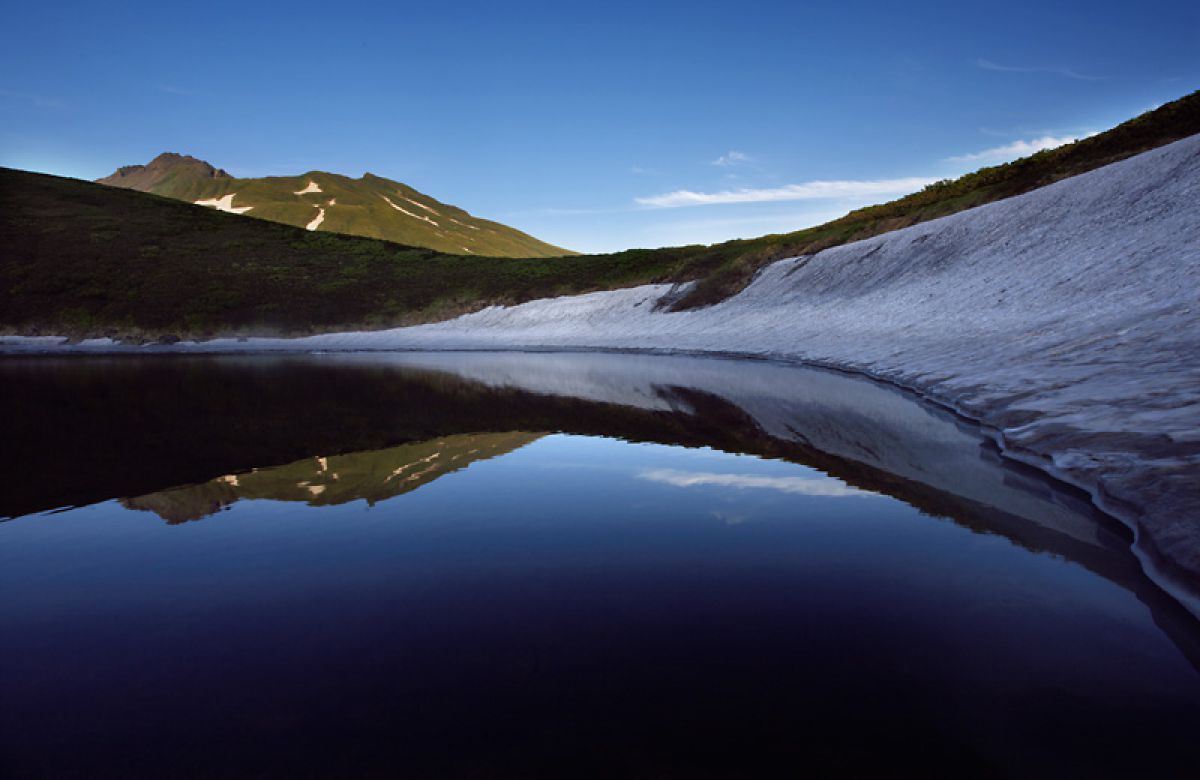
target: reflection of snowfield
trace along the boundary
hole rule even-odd
[[[875,494],[851,487],[831,477],[793,477],[687,471],[671,469],[653,469],[640,472],[637,476],[642,479],[678,487],[715,486],[739,489],[768,489],[786,493],[825,497],[869,496]]]
[[[1025,479],[1015,470],[1002,468],[979,431],[950,414],[922,403],[890,387],[837,372],[782,365],[778,363],[674,356],[585,353],[535,353],[510,351],[479,353],[440,352],[375,354],[363,353],[323,356],[326,361],[359,365],[391,365],[445,372],[493,387],[517,388],[534,393],[695,415],[699,413],[688,400],[696,393],[725,401],[737,408],[762,432],[777,440],[806,444],[822,452],[958,496],[977,505],[994,507],[1088,546],[1104,544],[1094,519],[1061,496],[1047,497],[1042,481]],[[698,459],[694,467],[675,471],[728,472],[719,457],[714,462],[700,449],[690,454]]]

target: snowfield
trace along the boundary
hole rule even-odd
[[[172,350],[619,349],[733,354],[808,362],[857,371],[906,387],[990,427],[1009,456],[1034,463],[1092,492],[1098,504],[1135,527],[1139,552],[1156,575],[1196,592],[1200,577],[1200,135],[1017,197],[892,233],[767,266],[741,294],[707,309],[671,313],[659,305],[675,288],[657,285],[494,307],[442,323],[384,331],[329,334],[300,339],[221,340],[172,346]],[[62,349],[113,350],[111,343],[87,342]],[[47,342],[9,340],[15,348],[46,349]]]

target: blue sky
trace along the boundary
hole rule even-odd
[[[1200,2],[816,3],[498,3],[219,3],[6,3],[0,56],[0,165],[94,179],[167,150],[193,154],[241,176],[295,174],[314,169],[388,176],[483,217],[504,221],[554,243],[586,251],[715,241],[797,229],[946,177],[1109,126],[1200,87]]]

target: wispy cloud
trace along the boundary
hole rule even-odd
[[[849,486],[830,477],[783,477],[740,474],[683,471],[671,469],[655,469],[642,472],[638,475],[641,479],[679,487],[710,486],[728,487],[738,489],[768,489],[787,493],[829,497],[869,496],[873,494]]]
[[[976,67],[986,70],[1011,73],[1039,73],[1055,75],[1071,79],[1086,81],[1104,81],[1107,77],[1084,74],[1069,68],[1061,67],[1017,66],[999,64],[983,58],[975,60]]]
[[[712,165],[722,167],[730,167],[751,162],[752,158],[745,153],[737,150],[731,150],[711,162]]]
[[[4,89],[0,89],[0,97],[26,101],[37,107],[42,108],[59,109],[66,108],[66,103],[59,99]]]
[[[931,178],[910,177],[894,179],[814,181],[771,188],[744,188],[711,192],[700,192],[688,190],[679,190],[658,195],[634,198],[639,205],[658,208],[668,208],[707,205],[831,199],[904,195],[920,189],[936,180]]]
[[[165,84],[163,85],[159,85],[159,90],[165,93],[180,96],[190,96],[194,94],[190,91],[173,85]]]
[[[1056,148],[1096,134],[1090,133],[1081,136],[1071,135],[1058,137],[1049,135],[1029,140],[1019,140],[1003,145],[972,153],[944,158],[948,162],[997,162],[1011,160],[1030,155],[1040,151]]]

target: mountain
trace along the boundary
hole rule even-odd
[[[309,229],[375,238],[457,254],[504,257],[558,257],[573,253],[496,222],[477,218],[463,210],[431,198],[403,184],[368,173],[357,179],[314,170],[299,176],[240,179],[197,158],[168,152],[158,156],[148,164],[123,167],[97,183],[178,199],[232,213],[243,214]]]
[[[536,299],[666,282],[693,282],[660,303],[671,310],[697,309],[722,301],[744,289],[760,270],[780,258],[820,255],[832,248],[1015,196],[1200,133],[1200,92],[1196,92],[1087,139],[999,166],[990,167],[891,202],[858,210],[826,224],[790,233],[724,243],[554,258],[495,258],[447,253],[235,216],[148,194],[0,167],[0,334],[109,337],[137,342],[161,338],[207,338],[217,335],[295,335],[324,331],[369,330],[448,319],[467,312]],[[197,176],[172,178],[168,188],[196,187],[194,200],[238,181],[196,165]],[[324,174],[291,179],[291,199],[324,197],[326,193],[293,194],[312,182],[323,189]],[[147,169],[124,171],[123,179],[168,177]],[[232,208],[244,208],[240,190],[222,195]],[[870,283],[870,260],[859,265],[864,285]],[[331,220],[339,213],[336,205],[325,210]],[[308,220],[321,208],[308,205]]]

